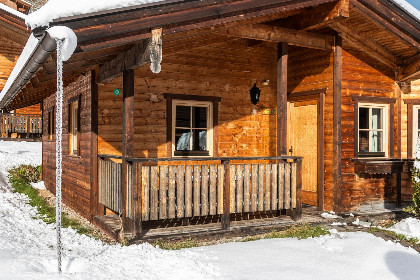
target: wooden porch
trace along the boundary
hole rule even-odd
[[[272,219],[287,211],[294,221],[302,218],[302,157],[263,157],[241,158],[170,158],[166,159],[136,158],[127,158],[127,168],[124,173],[121,157],[105,155],[99,155],[99,203],[116,214],[95,217],[95,221],[103,228],[116,238],[120,228],[129,239],[143,237],[142,229],[160,228],[171,226],[193,226],[201,227],[206,224],[213,224],[212,228],[230,229],[232,221],[243,221],[255,218],[260,219],[268,218]]]
[[[0,126],[0,138],[40,138],[42,133],[42,116],[37,114],[22,114],[2,113],[0,116],[1,125]]]

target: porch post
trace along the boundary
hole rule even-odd
[[[221,222],[223,231],[224,230],[228,230],[230,227],[230,161],[225,159],[222,163],[224,167],[224,173],[223,194],[223,213],[221,217]]]
[[[92,71],[91,74],[91,116],[90,114],[91,122],[91,155],[90,159],[91,163],[91,176],[90,181],[91,185],[90,202],[90,218],[93,222],[93,218],[97,215],[104,215],[105,209],[103,205],[99,203],[99,199],[98,168],[98,87],[96,75],[96,71]]]
[[[278,50],[277,73],[277,156],[287,155],[287,74],[288,52],[288,44],[284,42],[278,43]]]
[[[132,220],[127,217],[127,199],[128,195],[127,190],[128,184],[127,171],[128,163],[126,159],[128,157],[133,157],[134,124],[134,72],[132,69],[123,71],[123,121],[122,154],[122,177],[121,175],[122,184],[121,185],[123,189],[122,192],[122,226],[121,230],[122,234],[131,232],[133,228],[133,224]]]
[[[334,211],[339,212],[341,205],[341,142],[342,138],[341,133],[341,106],[342,76],[342,37],[336,33],[335,38],[334,50],[333,65],[333,186],[334,192],[333,196],[334,200]]]

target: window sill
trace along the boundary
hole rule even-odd
[[[67,155],[67,157],[72,158],[81,158],[81,156],[77,155]]]
[[[382,158],[354,158],[350,160],[355,163],[354,168],[355,173],[364,174],[382,174],[401,173],[403,170],[404,161],[398,159]]]

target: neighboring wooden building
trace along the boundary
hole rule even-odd
[[[30,33],[26,26],[24,17],[28,12],[30,5],[24,1],[16,0],[0,0],[0,3],[5,5],[18,12],[14,13],[0,7],[0,91],[2,90],[20,55],[29,37]],[[39,102],[38,104],[12,111],[0,112],[0,139],[21,138],[40,138],[41,128],[41,107]]]
[[[55,20],[51,25],[64,25],[73,29],[78,37],[78,50],[64,66],[65,78],[63,132],[63,196],[66,203],[91,220],[111,211],[122,214],[124,231],[140,231],[142,222],[162,219],[220,215],[225,229],[229,224],[229,215],[289,209],[295,218],[300,218],[302,202],[324,210],[349,211],[374,202],[398,203],[409,200],[411,195],[408,166],[413,154],[420,112],[420,97],[416,80],[419,76],[420,21],[389,0],[291,1],[248,0],[222,1],[159,2],[151,5]],[[18,77],[0,105],[9,110],[43,102],[43,177],[47,187],[54,192],[55,176],[54,105],[55,63],[50,57],[55,48],[44,47],[40,57],[46,61],[22,88],[22,77]],[[150,53],[159,54],[159,46],[163,46],[162,72],[154,75],[150,70]],[[51,46],[53,41],[47,34],[40,38],[40,46]],[[251,100],[250,94],[259,92],[259,101]]]

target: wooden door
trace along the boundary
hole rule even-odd
[[[293,102],[289,102],[288,119],[288,150],[292,145],[293,155],[303,157],[302,166],[302,197],[303,203],[318,206],[318,124],[318,99],[311,100],[307,100]]]

